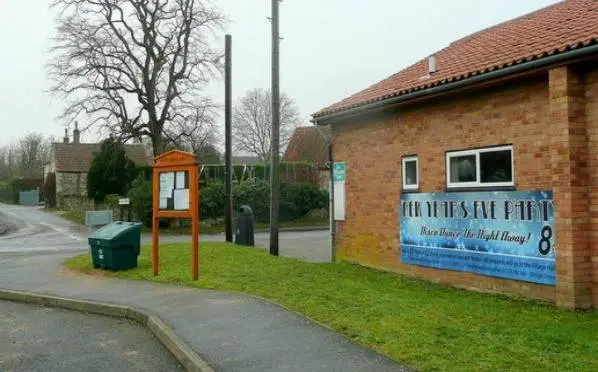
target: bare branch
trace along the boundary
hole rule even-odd
[[[150,137],[156,155],[163,150],[163,140],[177,133],[172,140],[176,140],[191,130],[189,126],[202,125],[213,120],[213,104],[204,97],[203,90],[221,69],[221,51],[214,48],[215,34],[227,19],[206,0],[51,0],[51,5],[60,11],[56,21],[58,35],[54,38],[48,70],[53,94],[67,102],[66,108],[59,117],[68,123],[78,120],[91,126],[105,127],[121,138],[135,138]],[[182,122],[186,129],[181,132]]]
[[[271,148],[272,110],[270,92],[262,89],[254,89],[247,92],[245,96],[239,101],[235,107],[233,114],[233,135],[236,150],[248,152],[257,156],[263,161],[270,160]],[[281,94],[281,109],[280,134],[281,152],[285,149],[289,139],[293,131],[300,123],[300,118],[299,111],[295,103],[285,95]]]

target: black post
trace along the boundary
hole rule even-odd
[[[233,230],[232,226],[233,210],[232,183],[232,174],[233,170],[232,163],[232,54],[232,39],[231,35],[226,35],[225,38],[225,183],[225,229],[227,242],[233,242]]]

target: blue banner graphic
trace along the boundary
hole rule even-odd
[[[398,212],[400,229],[401,263],[458,271],[471,272],[491,276],[552,285],[556,285],[555,264],[555,251],[554,208],[552,192],[512,192],[408,193],[402,194]]]

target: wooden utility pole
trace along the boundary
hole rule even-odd
[[[271,144],[271,187],[270,232],[270,254],[276,256],[279,254],[279,190],[280,186],[279,181],[279,139],[280,117],[280,106],[279,65],[280,59],[279,48],[280,44],[279,25],[279,0],[272,0],[272,84],[271,88],[272,104],[272,121]]]
[[[226,35],[225,38],[225,184],[225,229],[227,242],[233,242],[233,230],[232,225],[233,211],[232,174],[233,176],[232,157],[232,39],[231,35]]]

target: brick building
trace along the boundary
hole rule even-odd
[[[329,159],[329,154],[328,143],[330,136],[330,127],[326,126],[316,127],[311,126],[307,127],[300,127],[296,128],[290,138],[286,149],[281,161],[285,162],[304,162],[313,164],[317,170],[318,178],[317,185],[322,189],[328,189],[330,181],[330,172],[327,166]]]
[[[568,0],[484,30],[459,40],[431,56],[368,88],[314,114],[312,119],[316,125],[331,125],[335,162],[346,163],[346,180],[342,185],[345,213],[337,223],[336,251],[339,258],[444,284],[490,292],[506,292],[550,301],[567,308],[598,308],[598,2],[591,0]]]

